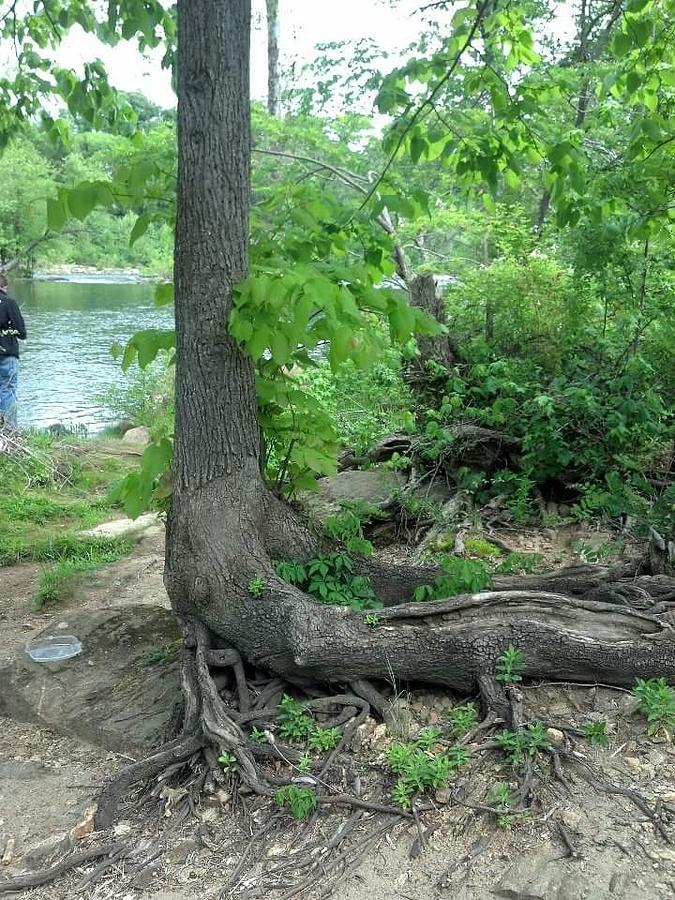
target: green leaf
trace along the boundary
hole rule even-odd
[[[174,286],[172,282],[163,282],[156,286],[154,297],[154,304],[158,307],[169,305],[174,301]]]
[[[135,333],[128,343],[123,356],[122,369],[126,371],[136,358],[141,368],[147,367],[157,356],[160,351],[175,349],[175,331],[163,331],[156,329],[149,329]]]
[[[82,221],[87,217],[93,208],[97,205],[98,197],[97,189],[95,185],[87,184],[70,191],[67,196],[68,206],[73,216]]]
[[[55,199],[51,198],[47,200],[47,223],[49,228],[54,231],[60,231],[67,219],[67,213],[65,205],[61,199]]]
[[[151,216],[147,214],[142,214],[138,216],[130,235],[129,242],[131,246],[141,237],[145,234],[152,220]]]

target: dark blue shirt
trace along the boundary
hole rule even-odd
[[[23,317],[16,301],[0,290],[0,358],[7,356],[19,358],[19,347],[18,340],[26,339],[26,329]]]

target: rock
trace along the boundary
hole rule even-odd
[[[564,810],[561,814],[561,819],[564,825],[574,831],[581,831],[586,818],[580,814],[577,810],[570,809],[568,810]]]
[[[552,728],[548,728],[546,732],[548,736],[552,743],[557,744],[561,744],[564,739],[564,733],[558,729],[550,727]]]
[[[88,807],[82,820],[71,830],[70,835],[72,841],[74,842],[82,840],[94,831],[94,818],[96,811],[96,807]]]
[[[578,900],[583,897],[600,897],[604,892],[604,887],[597,890],[595,885],[590,885],[588,875],[571,873],[553,850],[542,848],[522,855],[508,869],[492,892],[511,900]]]
[[[107,537],[111,538],[127,536],[138,536],[143,532],[154,527],[163,527],[161,520],[156,513],[148,513],[138,517],[137,519],[122,518],[102,523],[90,529],[80,532],[80,535],[94,537]]]
[[[32,869],[42,867],[54,857],[58,855],[62,855],[70,849],[72,845],[71,836],[66,832],[59,832],[41,841],[25,851],[21,858],[22,865]]]
[[[179,691],[178,659],[148,665],[152,653],[179,640],[180,630],[170,610],[157,606],[141,604],[121,604],[108,609],[86,608],[68,611],[68,628],[82,640],[83,651],[79,656],[63,662],[34,663],[21,648],[0,664],[0,715],[40,724],[62,734],[74,735],[110,750],[144,750],[156,741],[170,716]]]
[[[635,757],[624,757],[624,762],[627,767],[634,773],[640,772],[643,767],[639,759]]]
[[[8,836],[6,840],[0,862],[3,865],[10,865],[14,857],[15,843],[15,838],[12,836]]]
[[[340,511],[342,501],[361,500],[378,505],[388,500],[395,491],[403,488],[407,480],[405,474],[381,468],[373,468],[368,470],[347,470],[330,477],[323,478],[318,481],[318,492],[304,492],[299,499],[302,506],[321,522]]]
[[[130,429],[123,434],[122,442],[140,445],[146,445],[150,444],[152,439],[149,429],[144,426],[139,426]]]

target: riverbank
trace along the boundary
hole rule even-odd
[[[112,283],[133,283],[158,282],[170,276],[165,273],[152,273],[136,268],[123,269],[111,267],[100,267],[81,265],[64,264],[43,266],[39,270],[23,276],[28,279],[37,281],[52,280],[76,281],[86,277],[98,280],[108,279]]]

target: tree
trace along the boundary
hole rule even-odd
[[[319,539],[264,482],[256,384],[264,373],[265,353],[285,364],[298,343],[293,330],[256,333],[256,316],[245,322],[239,314],[247,302],[256,314],[276,288],[288,300],[308,299],[289,273],[309,283],[326,271],[326,260],[312,247],[292,274],[271,250],[249,279],[250,133],[249,70],[250,0],[178,0],[178,168],[175,265],[176,345],[176,422],[166,556],[166,588],[187,636],[183,669],[183,721],[178,738],[130,771],[104,796],[99,823],[109,822],[119,788],[212,745],[235,755],[245,782],[265,795],[273,791],[253,763],[250,743],[220,698],[209,667],[234,667],[241,685],[241,659],[303,685],[310,681],[349,686],[387,712],[368,680],[427,681],[467,692],[480,686],[486,705],[509,719],[507,698],[497,690],[496,660],[510,644],[524,651],[523,676],[631,684],[636,676],[675,678],[675,647],[670,626],[661,619],[607,603],[636,589],[622,568],[595,567],[541,577],[496,579],[494,591],[470,594],[439,602],[410,604],[414,590],[436,578],[436,569],[383,565],[366,558],[354,564],[353,578],[367,578],[380,605],[375,629],[360,610],[320,604],[279,573],[278,561],[305,563],[325,550]],[[477,119],[479,140],[471,143],[436,134],[433,141],[422,126],[474,40],[490,4],[482,2],[462,10],[458,30],[440,58],[411,67],[405,77],[434,83],[429,95],[417,104],[403,89],[400,73],[384,84],[380,101],[406,107],[388,138],[389,158],[375,184],[340,173],[381,216],[397,199],[387,175],[400,151],[409,152],[415,165],[437,145],[458,170],[493,187],[502,168],[517,172],[527,130],[493,77],[489,85],[513,132],[495,137],[495,125],[479,111],[466,116],[467,127]],[[360,323],[359,308],[343,284],[346,264],[319,282],[348,317],[335,325],[333,309],[318,317],[337,359],[351,338],[344,321]],[[531,34],[520,40],[522,22],[506,16],[504,24],[512,69],[533,59]],[[337,231],[341,243],[348,229],[324,222],[325,205],[312,196],[317,212],[299,218],[323,250]],[[382,294],[380,309],[390,303],[390,321],[404,320],[403,335],[427,319]],[[558,166],[560,184],[568,178],[575,147],[560,147],[555,135],[551,157]],[[79,209],[95,206],[104,189],[91,183],[76,194]],[[163,449],[151,448],[145,462],[161,471],[165,458]],[[484,73],[468,65],[467,80],[482,89]],[[559,201],[562,189],[556,188],[551,201]],[[375,290],[363,295],[381,301]],[[545,159],[535,151],[536,166]]]
[[[280,113],[280,93],[281,85],[279,51],[279,0],[266,0],[267,26],[267,50],[268,72],[268,88],[267,105],[270,115],[277,117]]]
[[[421,679],[467,690],[494,670],[497,655],[511,642],[525,649],[525,675],[629,684],[636,676],[675,675],[675,652],[668,627],[653,618],[551,592],[541,594],[525,582],[512,592],[506,589],[438,604],[405,605],[414,588],[429,578],[429,572],[362,563],[383,603],[394,607],[381,612],[382,628],[374,631],[365,625],[362,614],[320,605],[278,576],[273,559],[305,560],[317,552],[317,542],[292,511],[268,490],[261,475],[261,452],[253,364],[227,330],[234,289],[247,273],[250,137],[248,53],[250,10],[249,0],[196,0],[178,3],[178,122],[179,164],[175,272],[177,342],[176,419],[172,504],[168,522],[166,584],[174,608],[190,633],[194,664],[186,681],[190,727],[200,720],[205,735],[238,755],[245,775],[257,789],[264,789],[246,764],[245,739],[225,713],[210,680],[207,664],[214,652],[234,649],[250,662],[292,679],[355,684],[369,678]],[[555,579],[537,583],[537,588],[556,585]]]

